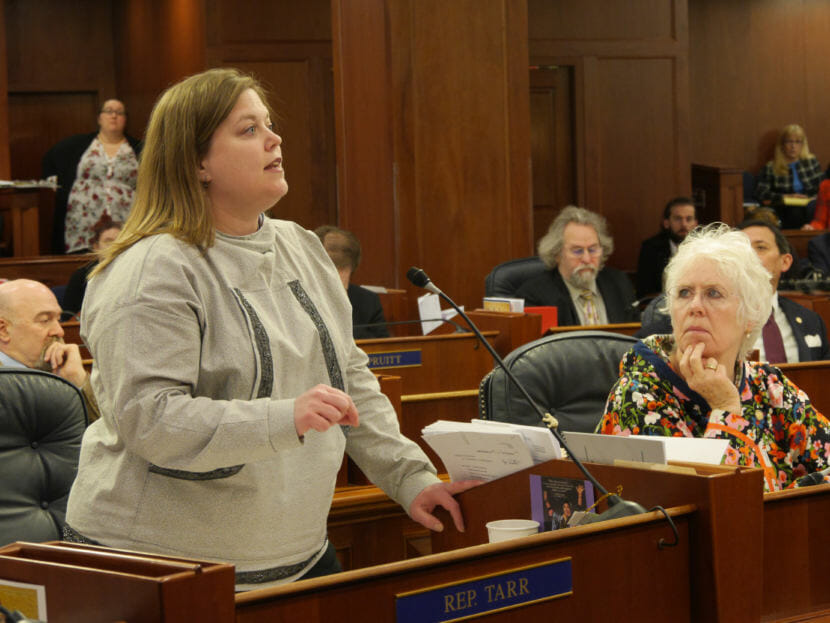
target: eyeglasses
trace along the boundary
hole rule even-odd
[[[703,305],[710,308],[720,307],[728,303],[731,296],[730,293],[721,288],[713,286],[705,286],[699,289],[683,286],[674,289],[670,294],[672,299],[679,305],[691,305],[699,295]]]
[[[602,247],[598,245],[593,245],[587,248],[583,247],[572,247],[567,249],[566,252],[570,255],[575,258],[581,258],[586,254],[591,257],[596,257],[602,253]]]
[[[126,115],[126,111],[122,110],[107,108],[101,110],[101,114],[110,115],[124,116]]]
[[[786,139],[783,144],[795,144],[799,145],[803,143],[803,139]]]

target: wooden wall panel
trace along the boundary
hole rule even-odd
[[[340,184],[342,218],[365,240],[364,232],[375,231],[384,245],[395,244],[392,267],[364,265],[361,280],[382,272],[397,287],[406,286],[404,275],[409,265],[422,265],[436,282],[462,304],[480,306],[484,277],[496,263],[531,252],[530,219],[529,117],[525,3],[503,0],[444,2],[440,0],[390,1],[372,3],[373,20],[361,22],[352,2],[335,1],[335,49],[354,51],[375,59],[368,73],[388,107],[381,107],[377,117],[365,117],[355,124],[354,112],[372,104],[351,78],[362,59],[343,54],[344,66],[335,65],[338,94],[338,135],[348,159]],[[363,155],[373,161],[375,148],[387,149],[390,128],[393,142],[392,176],[386,166],[374,177],[383,190],[375,192],[384,202],[362,207],[353,189],[369,180],[353,175]],[[368,126],[371,136],[380,138],[379,147],[367,140],[360,130]],[[379,66],[378,59],[389,57],[389,66]],[[375,43],[372,51],[360,43],[368,40]],[[356,27],[369,25],[375,30]]]
[[[206,61],[209,66],[232,66],[254,74],[265,84],[271,96],[271,104],[277,115],[275,122],[282,139],[289,192],[271,213],[276,217],[295,221],[308,228],[338,223],[335,162],[331,30],[331,8],[328,1],[315,0],[298,4],[289,0],[265,3],[248,0],[206,0]]]
[[[671,59],[603,59],[598,62],[597,124],[599,128],[599,159],[593,172],[599,193],[598,209],[605,214],[615,235],[616,248],[612,263],[626,268],[636,266],[639,244],[644,234],[651,235],[659,229],[659,219],[654,215],[676,191],[675,146],[678,138],[675,132],[673,101],[673,64]]]
[[[552,220],[563,206],[577,203],[575,175],[577,156],[574,143],[575,118],[573,114],[573,97],[574,93],[573,66],[530,67],[530,91],[531,146],[533,181],[533,236],[535,249],[539,239],[546,233]]]
[[[70,3],[53,0],[5,0],[5,34],[7,42],[8,112],[10,176],[21,179],[39,178],[41,158],[47,149],[58,140],[77,133],[95,131],[98,106],[115,92],[114,58],[111,3],[92,0],[82,0]]]
[[[634,270],[641,240],[658,230],[663,207],[670,197],[690,192],[688,37],[686,0],[652,0],[641,2],[592,0],[576,3],[528,0],[530,65],[572,66],[574,74],[574,122],[576,165],[576,197],[579,204],[605,215],[611,224],[617,249],[608,264],[627,270]]]
[[[410,192],[408,173],[411,169],[411,160],[404,154],[393,156],[393,133],[409,127],[409,111],[404,105],[403,95],[393,91],[391,79],[395,66],[389,67],[388,41],[408,40],[408,31],[400,31],[396,22],[387,16],[385,0],[364,0],[359,10],[354,10],[355,4],[346,0],[332,0],[332,24],[334,59],[335,120],[337,149],[339,222],[343,228],[353,231],[362,241],[362,261],[358,279],[360,283],[401,287],[399,248],[399,211],[395,199],[395,188],[400,193]],[[401,45],[401,57],[410,49]]]
[[[113,21],[117,90],[118,95],[125,103],[129,114],[127,127],[128,132],[141,139],[153,105],[160,94],[167,86],[205,68],[205,15],[204,0],[125,0],[113,4]]]
[[[11,174],[13,179],[35,179],[40,177],[42,155],[53,145],[60,140],[74,134],[93,132],[96,128],[96,119],[99,105],[97,92],[40,93],[13,93],[9,95],[10,143],[10,151],[15,155],[11,165]]]
[[[799,123],[805,127],[811,149],[825,167],[830,162],[830,129],[826,112],[830,99],[830,85],[825,78],[830,70],[830,59],[826,52],[827,35],[830,30],[830,3],[812,0],[723,2],[717,0],[697,0],[689,3],[691,110],[691,149],[695,163],[735,167],[756,172],[769,159],[780,128],[789,123]]]
[[[8,179],[10,175],[9,129],[8,116],[8,86],[6,64],[0,61],[0,179]],[[5,6],[3,2],[0,2],[0,58],[8,58],[5,30]]]
[[[115,87],[111,1],[75,0],[68,2],[57,0],[5,0],[6,18],[6,33],[8,49],[7,68],[10,91],[100,91],[108,96]]]

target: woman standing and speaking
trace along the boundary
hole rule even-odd
[[[395,413],[367,366],[367,356],[353,344],[349,304],[335,268],[316,236],[293,223],[267,218],[262,214],[287,193],[280,137],[274,133],[266,97],[256,81],[232,69],[213,69],[186,79],[166,91],[155,105],[147,130],[135,205],[118,239],[105,252],[89,284],[81,320],[82,334],[95,360],[91,381],[103,415],[84,437],[78,474],[68,504],[66,539],[167,554],[222,560],[236,565],[238,590],[334,572],[340,567],[326,536],[326,521],[344,449],[376,484],[428,529],[443,528],[430,511],[438,504],[450,510],[458,530],[464,527],[453,495],[473,483],[441,483],[424,452],[400,434]]]

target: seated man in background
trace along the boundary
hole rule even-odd
[[[351,276],[359,265],[361,254],[361,245],[354,234],[330,225],[326,225],[317,228],[315,232],[320,239],[326,251],[337,269],[352,307],[353,335],[355,339],[383,338],[389,336],[379,296],[374,292],[350,283]]]
[[[789,269],[793,261],[788,241],[779,228],[765,221],[744,221],[736,227],[749,237],[753,248],[772,277],[773,291],[772,312],[755,347],[759,350],[759,360],[774,363],[825,360],[830,359],[830,347],[828,343],[825,324],[819,315],[793,301],[778,295],[777,291],[781,275]]]
[[[746,234],[765,269],[770,273],[773,288],[772,311],[760,336],[754,346],[759,352],[759,360],[774,363],[813,361],[830,359],[830,351],[824,322],[819,315],[793,301],[778,295],[777,290],[782,274],[789,269],[793,261],[788,241],[779,228],[767,221],[749,219],[736,226]],[[660,309],[662,303],[655,301],[658,308],[652,315],[650,308],[644,313],[643,326],[636,335],[641,338],[656,334],[668,334],[673,332],[669,315]]]
[[[63,343],[64,330],[60,324],[61,309],[52,291],[40,282],[24,279],[19,279],[0,284],[0,367],[31,368],[54,373],[80,388],[86,404],[90,423],[98,417],[98,408],[89,381],[89,376],[83,366],[78,345]]]
[[[670,259],[677,251],[678,244],[683,241],[688,233],[698,225],[695,206],[689,197],[675,197],[668,202],[664,208],[662,224],[662,230],[656,235],[643,241],[639,255],[636,277],[636,297],[641,297],[662,292],[663,287],[662,280],[664,270]]]
[[[639,314],[633,305],[635,301],[634,289],[630,280],[623,272],[603,265],[613,250],[613,240],[609,234],[606,220],[600,215],[583,208],[568,205],[553,221],[546,235],[538,243],[539,256],[549,269],[541,275],[530,279],[520,286],[514,296],[524,299],[527,306],[556,306],[558,310],[558,322],[559,326],[576,325],[595,325],[636,321]]]

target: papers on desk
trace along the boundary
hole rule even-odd
[[[807,206],[811,199],[810,197],[802,197],[784,196],[782,200],[783,205],[788,206]]]
[[[666,437],[642,435],[623,436],[570,432],[565,432],[564,436],[573,453],[582,461],[607,464],[613,464],[615,460],[620,460],[664,464],[669,460],[720,465],[728,444],[728,440],[679,437]]]
[[[39,180],[0,180],[0,188],[17,188],[21,189],[42,188],[49,188],[54,190],[58,187],[57,182],[57,176],[51,176],[47,178]]]
[[[561,458],[561,451],[557,441],[546,428],[475,419],[470,423],[439,420],[421,430],[423,439],[440,457],[452,481],[472,479],[486,481],[493,480],[549,460]]]
[[[524,311],[525,300],[521,298],[499,297],[483,297],[483,309],[490,311],[514,312],[521,313]]]
[[[454,309],[449,309],[441,310],[439,296],[433,293],[429,293],[418,297],[418,304],[419,318],[421,322],[423,335],[427,335],[442,325],[445,321],[449,321],[459,313]],[[462,311],[465,308],[461,306]]]

